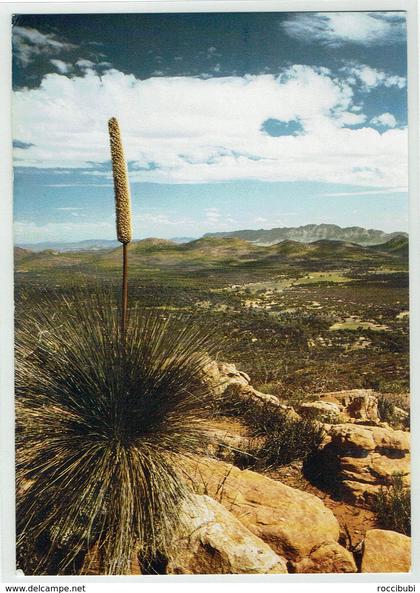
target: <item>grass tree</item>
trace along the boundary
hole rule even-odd
[[[25,309],[20,311],[16,330],[16,374],[17,542],[18,566],[27,574],[77,574],[90,569],[86,560],[96,556],[100,574],[127,574],[134,554],[144,568],[167,551],[177,530],[180,507],[190,494],[182,477],[182,459],[206,445],[206,415],[211,413],[211,394],[203,375],[215,342],[187,319],[170,318],[160,311],[149,311],[127,306],[127,246],[131,239],[130,196],[126,169],[118,123],[113,117],[109,122],[115,191],[118,239],[123,245],[123,282],[121,315],[111,296],[103,292],[70,291],[63,297],[45,297],[37,304],[27,302]]]

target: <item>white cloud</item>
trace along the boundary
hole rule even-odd
[[[26,66],[32,61],[34,57],[41,55],[57,54],[58,52],[71,50],[77,46],[60,40],[53,34],[46,34],[41,32],[36,29],[27,27],[14,26],[12,32],[13,50],[16,57],[22,66]]]
[[[174,216],[173,212],[159,211],[153,211],[151,212],[143,211],[139,214],[133,214],[133,227],[144,228],[145,224],[154,232],[161,232],[162,227],[166,227],[164,234],[170,234],[175,232],[174,227],[178,228],[182,227],[195,229],[198,222],[190,218]]]
[[[87,70],[91,69],[96,65],[91,60],[85,59],[80,59],[76,61],[76,65],[83,70]]]
[[[351,112],[344,112],[338,119],[339,123],[343,125],[357,125],[361,124],[365,122],[367,118],[364,114],[358,114]]]
[[[320,13],[302,13],[293,15],[281,23],[283,30],[290,36],[306,43],[320,43],[332,47],[336,47],[346,43],[350,43],[367,46],[401,42],[405,40],[406,31],[405,26],[405,13],[392,12],[322,12]]]
[[[390,113],[386,112],[376,117],[371,120],[372,123],[378,125],[385,127],[391,128],[395,128],[397,124],[395,117]]]
[[[71,65],[61,60],[57,59],[51,59],[50,61],[57,69],[61,74],[67,74],[71,69]]]
[[[353,63],[342,68],[342,71],[347,74],[349,83],[354,84],[361,83],[362,90],[368,91],[381,86],[388,88],[395,87],[402,90],[406,85],[406,78],[395,75],[389,74],[383,71],[371,67],[364,64],[357,64]]]
[[[270,75],[200,79],[191,77],[165,77],[142,80],[115,70],[109,70],[101,76],[89,68],[83,76],[70,78],[56,74],[47,75],[38,89],[24,89],[14,93],[14,137],[32,146],[14,151],[20,166],[85,168],[101,177],[111,175],[101,169],[95,170],[95,163],[110,161],[107,119],[116,115],[120,120],[127,158],[132,165],[131,181],[181,183],[217,182],[238,179],[255,179],[267,181],[317,181],[389,187],[406,185],[407,134],[405,129],[390,129],[380,133],[374,128],[349,129],[343,126],[366,121],[363,113],[354,113],[353,90],[346,80],[336,78],[326,69],[317,69],[307,66],[293,66],[277,78]],[[299,121],[303,129],[302,134],[274,137],[262,131],[262,124],[269,118],[284,122]]]

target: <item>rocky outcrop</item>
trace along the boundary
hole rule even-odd
[[[184,506],[179,520],[182,527],[182,533],[173,546],[173,553],[167,564],[166,574],[272,574],[287,573],[286,561],[275,553],[269,546],[256,536],[218,502],[208,496],[195,495]]]
[[[404,535],[393,531],[374,529],[367,531],[365,537],[363,544],[363,552],[361,566],[361,572],[366,573],[386,573],[390,572],[401,573],[409,572],[411,564],[411,541],[410,537]]]
[[[219,362],[210,359],[204,370],[205,376],[206,379],[211,386],[216,396],[222,395],[228,386],[229,385],[241,385],[246,386],[250,384],[250,377],[245,373],[238,370],[234,364]]]
[[[250,385],[244,385],[237,383],[232,383],[227,386],[224,392],[224,396],[232,399],[233,400],[251,400],[264,405],[268,404],[274,406],[283,408],[287,411],[287,406],[281,406],[279,400],[276,396],[260,392]]]
[[[364,426],[352,424],[340,424],[329,426],[329,442],[319,455],[319,467],[324,468],[325,476],[333,476],[339,485],[345,499],[354,504],[370,505],[375,502],[376,496],[382,486],[390,485],[395,474],[402,474],[404,483],[408,485],[410,478],[409,432],[374,426]]]
[[[204,370],[206,379],[210,385],[216,397],[227,397],[238,400],[253,400],[262,404],[270,404],[274,406],[279,406],[280,402],[276,396],[267,394],[260,392],[250,385],[250,377],[245,373],[238,370],[234,364],[214,361],[209,361]]]
[[[374,391],[370,389],[356,389],[352,390],[347,390],[323,393],[319,398],[319,402],[332,403],[338,407],[340,413],[351,419],[379,423],[380,419],[378,415],[378,398]]]
[[[185,469],[186,475],[197,491],[202,491],[216,499],[255,535],[265,541],[277,554],[286,558],[294,571],[307,571],[309,566],[326,565],[333,562],[326,560],[327,548],[317,554],[315,552],[319,547],[331,544],[336,553],[341,549],[343,558],[347,557],[347,562],[336,563],[337,571],[340,567],[354,570],[343,548],[337,544],[339,536],[339,525],[333,513],[323,504],[322,500],[311,494],[296,489],[249,470],[242,471],[232,465],[211,459],[198,459],[193,462],[186,462]],[[306,558],[308,562],[300,564]]]

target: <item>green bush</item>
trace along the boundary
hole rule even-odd
[[[381,395],[378,399],[378,414],[381,420],[390,424],[392,424],[395,420],[395,406],[393,402],[388,397]]]
[[[304,461],[317,451],[323,439],[323,428],[317,423],[310,419],[296,419],[292,417],[285,411],[272,404],[264,404],[251,399],[234,399],[230,397],[221,399],[221,405],[219,409],[223,414],[237,417],[245,423],[249,430],[252,444],[250,450],[236,456],[236,463],[241,466],[256,466],[266,468],[286,465],[294,461]]]
[[[211,394],[201,379],[211,346],[208,339],[195,326],[154,313],[131,310],[127,324],[125,342],[121,337],[118,310],[115,303],[101,297],[96,299],[82,295],[68,300],[42,302],[27,314],[20,313],[17,331],[16,370],[17,456],[17,543],[18,565],[27,574],[76,574],[81,571],[86,553],[94,546],[98,551],[101,574],[127,574],[134,552],[145,565],[168,548],[176,532],[180,504],[190,495],[179,470],[181,456],[196,453],[206,442],[204,421],[211,408]]]
[[[391,484],[387,487],[382,487],[377,497],[375,508],[379,524],[383,529],[387,529],[410,535],[411,531],[411,510],[410,489],[404,485],[402,474],[396,474],[392,478]]]
[[[296,420],[284,414],[275,414],[271,411],[265,410],[259,417],[254,419],[252,430],[253,435],[262,442],[253,453],[261,465],[267,468],[283,466],[296,461],[304,461],[317,451],[322,441],[323,435],[323,429],[313,421],[309,419],[302,419]]]
[[[378,396],[378,414],[381,420],[388,423],[391,426],[395,428],[409,428],[410,424],[409,411],[403,409],[406,407],[405,402],[401,401],[398,395],[394,394],[387,394]]]

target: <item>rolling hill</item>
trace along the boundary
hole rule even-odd
[[[404,257],[408,257],[409,250],[409,246],[408,239],[403,237],[398,237],[398,236],[391,239],[385,243],[381,245],[374,246],[375,249],[390,253]]]
[[[336,268],[360,263],[364,265],[379,264],[406,266],[408,250],[408,239],[401,237],[392,239],[385,244],[373,246],[364,246],[346,241],[328,240],[320,240],[308,243],[286,240],[270,246],[260,246],[237,237],[217,237],[204,237],[204,238],[182,244],[167,240],[152,238],[132,242],[129,246],[130,273],[134,275],[141,274],[169,276],[203,274],[213,271],[223,275],[230,274],[275,273],[287,268]],[[17,247],[15,251],[15,267],[17,273],[30,273],[41,274],[55,271],[67,274],[83,272],[92,276],[118,273],[121,268],[121,247],[96,251],[58,252],[51,249],[36,253]]]

